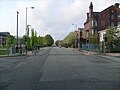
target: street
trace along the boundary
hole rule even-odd
[[[52,47],[42,53],[38,53],[34,55],[28,56],[8,57],[0,58],[0,90],[120,90],[120,61],[118,61],[106,56],[103,57],[99,55],[86,55],[78,53],[74,50],[71,48],[66,48]]]

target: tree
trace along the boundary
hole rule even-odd
[[[51,35],[50,36],[49,34],[45,36],[44,39],[44,44],[47,46],[52,46],[54,43],[54,41]]]
[[[15,37],[11,35],[10,34],[7,38],[7,46],[10,47],[13,45],[15,45]]]
[[[107,49],[109,49],[109,53],[110,52],[115,49],[115,46],[116,48],[118,41],[119,43],[119,38],[116,33],[115,28],[111,27],[109,27],[106,33],[107,40],[106,43]]]
[[[40,37],[39,35],[38,40],[38,44],[41,48],[43,44],[43,37]]]
[[[97,37],[95,36],[89,36],[88,38],[89,44],[97,44]]]
[[[20,44],[25,44],[25,40],[26,36],[25,34],[22,38],[18,38],[20,39],[20,43],[19,41]]]
[[[56,46],[59,46],[60,39],[59,41],[58,39],[55,43]]]
[[[65,38],[64,41],[63,39],[64,44],[68,44],[69,47],[75,47],[75,38],[76,40],[75,33],[74,32],[70,32]]]
[[[119,52],[120,54],[120,38],[119,36],[114,44],[114,48],[113,51],[115,52]]]
[[[31,46],[34,47],[35,45],[35,34],[34,29],[31,29]]]
[[[32,48],[30,42],[31,42],[31,38],[28,36],[26,36],[26,45],[28,50],[31,50]]]
[[[65,45],[63,41],[64,40],[60,40],[58,45],[63,46]]]

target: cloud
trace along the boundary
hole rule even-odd
[[[67,4],[63,5],[65,6],[61,6],[60,11],[60,16],[62,17],[62,21],[65,22],[70,22],[74,20],[78,19],[78,17],[81,17],[83,12],[85,11],[84,8],[84,7],[81,0],[75,0],[75,3],[74,1],[71,5]]]
[[[46,17],[45,14],[46,12],[47,14],[47,11],[52,0],[40,0],[36,1],[32,0],[33,1],[28,0],[24,1],[25,0],[20,0],[18,3],[17,11],[18,10],[20,12],[19,17],[19,26],[20,24],[19,30],[20,34],[19,32],[20,36],[21,36],[25,34],[25,27],[26,13],[26,7],[28,7],[27,12],[27,24],[31,25],[33,29],[34,27],[37,32],[38,30],[38,33],[40,33],[39,30],[44,27],[45,27],[46,22],[45,22],[44,18]],[[36,7],[33,9],[29,8],[31,7]]]
[[[42,30],[40,30],[41,29],[47,28],[47,29],[46,33],[47,32],[53,35],[55,38],[56,39],[62,38],[62,40],[65,36],[63,35],[67,35],[69,32],[70,31],[69,28],[72,27],[72,23],[73,23],[81,18],[81,17],[85,11],[84,6],[83,6],[81,1],[79,0],[68,1],[70,2],[66,1],[68,0],[63,0],[59,2],[56,0],[52,0],[51,3],[50,1],[48,6],[47,4],[47,9],[44,9],[44,11],[39,10],[39,8],[35,9],[35,11],[29,12],[32,14],[28,17],[32,17],[30,21],[32,22],[30,23],[36,27],[34,28],[40,32],[42,32]],[[38,30],[37,26],[38,27],[39,27],[39,30]],[[38,6],[37,3],[36,5]],[[41,22],[42,20],[42,24]],[[39,33],[41,34],[43,33]]]
[[[2,13],[0,16],[1,22],[0,20],[0,25],[3,25],[0,28],[6,27],[11,33],[15,35],[16,34],[15,29],[16,31],[16,11],[18,11],[20,12],[19,17],[19,35],[21,36],[25,34],[25,19],[26,7],[29,7],[34,6],[35,8],[34,10],[29,8],[27,13],[28,19],[28,24],[29,24],[37,31],[38,35],[43,35],[43,30],[46,29],[45,34],[50,33],[56,41],[58,39],[63,39],[70,31],[74,31],[75,30],[75,26],[72,26],[72,23],[74,23],[78,25],[78,27],[84,27],[84,25],[83,25],[86,20],[86,13],[89,12],[89,5],[91,1],[93,2],[94,10],[95,11],[101,11],[108,7],[116,2],[119,2],[119,0],[82,0],[44,0],[23,0],[15,1],[17,0],[12,0],[10,6],[9,4],[5,4],[4,5],[3,0],[1,5],[2,9],[0,9]],[[8,1],[4,0],[7,2],[10,2]],[[8,12],[7,14],[5,13]],[[2,19],[3,18],[5,19]]]
[[[98,11],[99,12],[105,9],[110,6],[115,4],[116,3],[120,3],[120,1],[118,0],[92,0],[93,4],[93,7],[94,11]]]

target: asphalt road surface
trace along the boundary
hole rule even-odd
[[[22,56],[14,57],[0,58],[0,90],[120,90],[120,62],[114,61],[116,60],[106,58],[104,57],[91,55],[91,56],[76,53],[73,49],[65,48],[53,47],[49,49],[43,54],[38,54],[30,56]]]

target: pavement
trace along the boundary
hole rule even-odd
[[[89,55],[97,55],[110,56],[118,56],[119,58],[120,54],[120,53],[102,53],[90,51],[84,50],[80,50],[80,51],[77,49],[73,49],[73,50],[78,52],[82,54]]]
[[[86,55],[100,58],[109,60],[110,61],[114,61],[118,63],[120,63],[120,53],[101,53],[88,51],[84,50],[80,50],[80,51],[77,49],[73,49],[74,52],[78,54],[81,54]],[[96,58],[96,59],[97,59],[98,58]]]
[[[40,53],[38,54],[42,53],[40,54],[45,53],[43,52],[49,49],[49,47],[43,47],[45,48],[40,48],[40,50],[34,51],[28,51],[27,54],[27,56],[36,55],[34,54]],[[26,53],[20,54],[21,53],[17,53],[15,54],[4,55],[0,55],[0,57],[10,57],[21,56],[25,56],[26,54]]]

